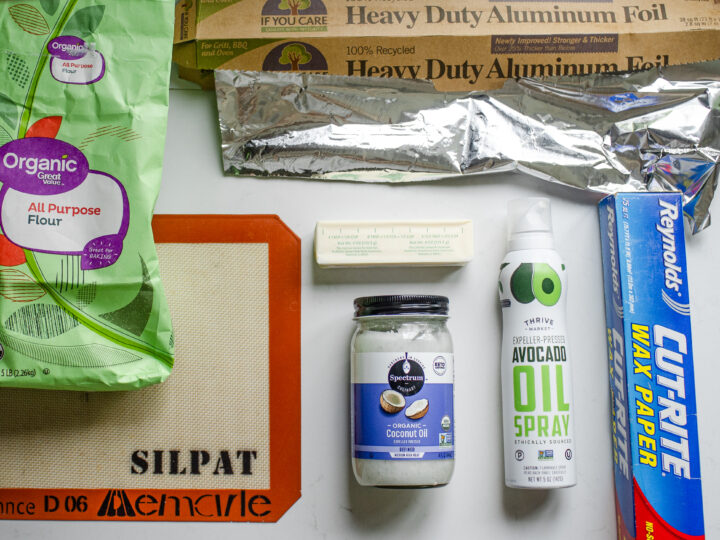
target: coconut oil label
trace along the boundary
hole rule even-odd
[[[355,458],[384,460],[407,459],[413,460],[448,459],[454,458],[453,369],[453,354],[441,352],[375,352],[371,353],[356,353],[353,393],[353,454]]]

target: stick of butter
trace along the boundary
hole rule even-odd
[[[474,255],[472,220],[429,221],[321,221],[317,223],[315,234],[315,254],[318,265],[322,267],[355,267],[378,266],[460,266],[470,261]]]

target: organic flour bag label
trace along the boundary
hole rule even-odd
[[[169,70],[172,41],[173,3],[169,0],[69,0],[11,1],[0,2],[0,287],[0,386],[87,390],[113,390],[137,388],[166,380],[173,365],[173,334],[158,269],[150,222],[159,187],[166,126]]]

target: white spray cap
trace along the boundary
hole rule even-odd
[[[550,205],[549,199],[536,197],[537,198],[526,198],[509,201],[508,206],[508,251],[531,249],[552,249],[554,246]]]

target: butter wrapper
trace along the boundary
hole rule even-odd
[[[322,221],[317,223],[315,235],[315,254],[318,265],[322,267],[422,266],[462,266],[473,258],[473,229],[471,220],[450,221]]]

